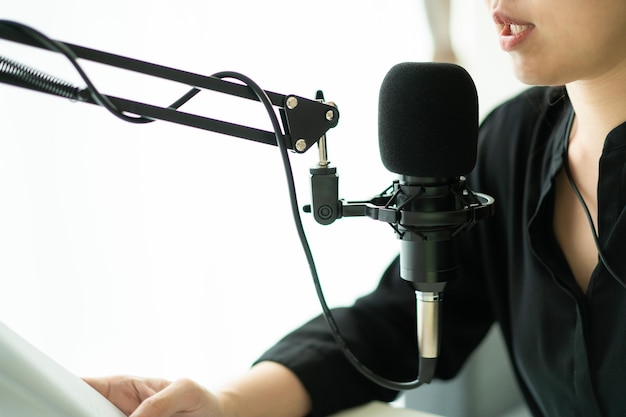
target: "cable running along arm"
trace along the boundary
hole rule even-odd
[[[323,101],[323,97],[312,100],[293,95],[284,95],[263,90],[249,78],[236,72],[219,72],[209,77],[54,40],[28,26],[12,21],[0,20],[0,38],[62,54],[69,60],[85,83],[87,88],[81,89],[59,79],[28,67],[0,55],[0,82],[14,85],[78,101],[102,106],[117,117],[131,123],[148,123],[161,120],[277,146],[280,150],[288,186],[293,218],[323,312],[333,337],[344,354],[354,367],[373,382],[392,390],[409,390],[431,381],[437,359],[419,357],[420,375],[414,381],[400,382],[387,379],[378,375],[362,364],[350,350],[342,336],[324,297],[311,250],[301,220],[288,151],[303,153],[319,142],[320,148],[320,167],[325,162],[325,133],[338,124],[339,113],[336,107]],[[100,93],[78,63],[79,58],[192,86],[189,91],[167,107],[161,107]],[[183,112],[178,109],[204,89],[261,102],[270,117],[273,132],[266,131]],[[281,126],[273,107],[278,107],[282,122]],[[369,215],[359,209],[355,216]],[[241,83],[228,82],[224,79],[235,79]],[[350,216],[347,205],[345,215]]]

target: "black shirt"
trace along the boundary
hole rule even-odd
[[[459,238],[460,273],[458,278],[448,284],[443,305],[440,352],[436,377],[444,379],[453,378],[495,321],[500,324],[520,387],[534,416],[626,417],[626,289],[600,262],[594,271],[586,295],[578,286],[553,233],[554,178],[562,168],[573,110],[563,88],[532,88],[494,110],[481,125],[477,164],[468,181],[473,190],[493,196],[496,201],[496,216],[481,222]],[[335,317],[350,348],[365,365],[384,376],[401,380],[411,380],[417,375],[416,354],[415,303],[413,291],[399,276],[397,260],[388,268],[375,292],[357,300],[353,306],[335,310]],[[353,369],[336,346],[323,319],[318,317],[284,338],[260,358],[282,363],[292,369],[302,381],[313,399],[313,416],[321,416],[373,400],[391,401],[397,394],[370,382]],[[600,162],[598,193],[598,224],[599,244],[609,265],[624,283],[626,278],[626,127],[625,122],[608,134]]]

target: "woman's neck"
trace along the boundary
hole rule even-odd
[[[572,141],[576,138],[586,142],[575,144],[584,148],[594,149],[601,152],[606,137],[611,130],[626,121],[626,61],[625,64],[611,72],[590,80],[581,80],[568,84],[566,87],[576,115]]]

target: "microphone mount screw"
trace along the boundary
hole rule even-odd
[[[286,99],[286,104],[287,108],[291,110],[295,109],[298,105],[298,100],[296,97],[292,96],[291,96]]]
[[[298,139],[295,144],[296,151],[303,152],[306,150],[307,146],[306,140],[304,139]]]

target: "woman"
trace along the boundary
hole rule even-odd
[[[485,0],[493,16],[502,49],[511,54],[515,75],[526,84],[552,87],[533,88],[496,109],[481,125],[478,163],[469,180],[473,188],[495,197],[498,209],[495,217],[477,226],[460,239],[461,276],[447,287],[437,378],[452,378],[495,320],[501,326],[520,386],[534,416],[626,416],[626,261],[623,255],[626,226],[626,1],[620,0],[526,0]],[[201,416],[319,416],[375,399],[391,400],[396,394],[367,381],[351,368],[329,338],[324,323],[318,318],[292,333],[264,355],[248,374],[213,394],[190,380],[170,382],[122,377],[87,380],[128,414],[138,417]],[[414,364],[413,295],[400,283],[395,262],[384,276],[377,291],[357,301],[353,307],[337,311],[337,319],[358,356],[376,372],[398,379],[411,378],[417,371]],[[598,252],[591,224],[598,232]]]

